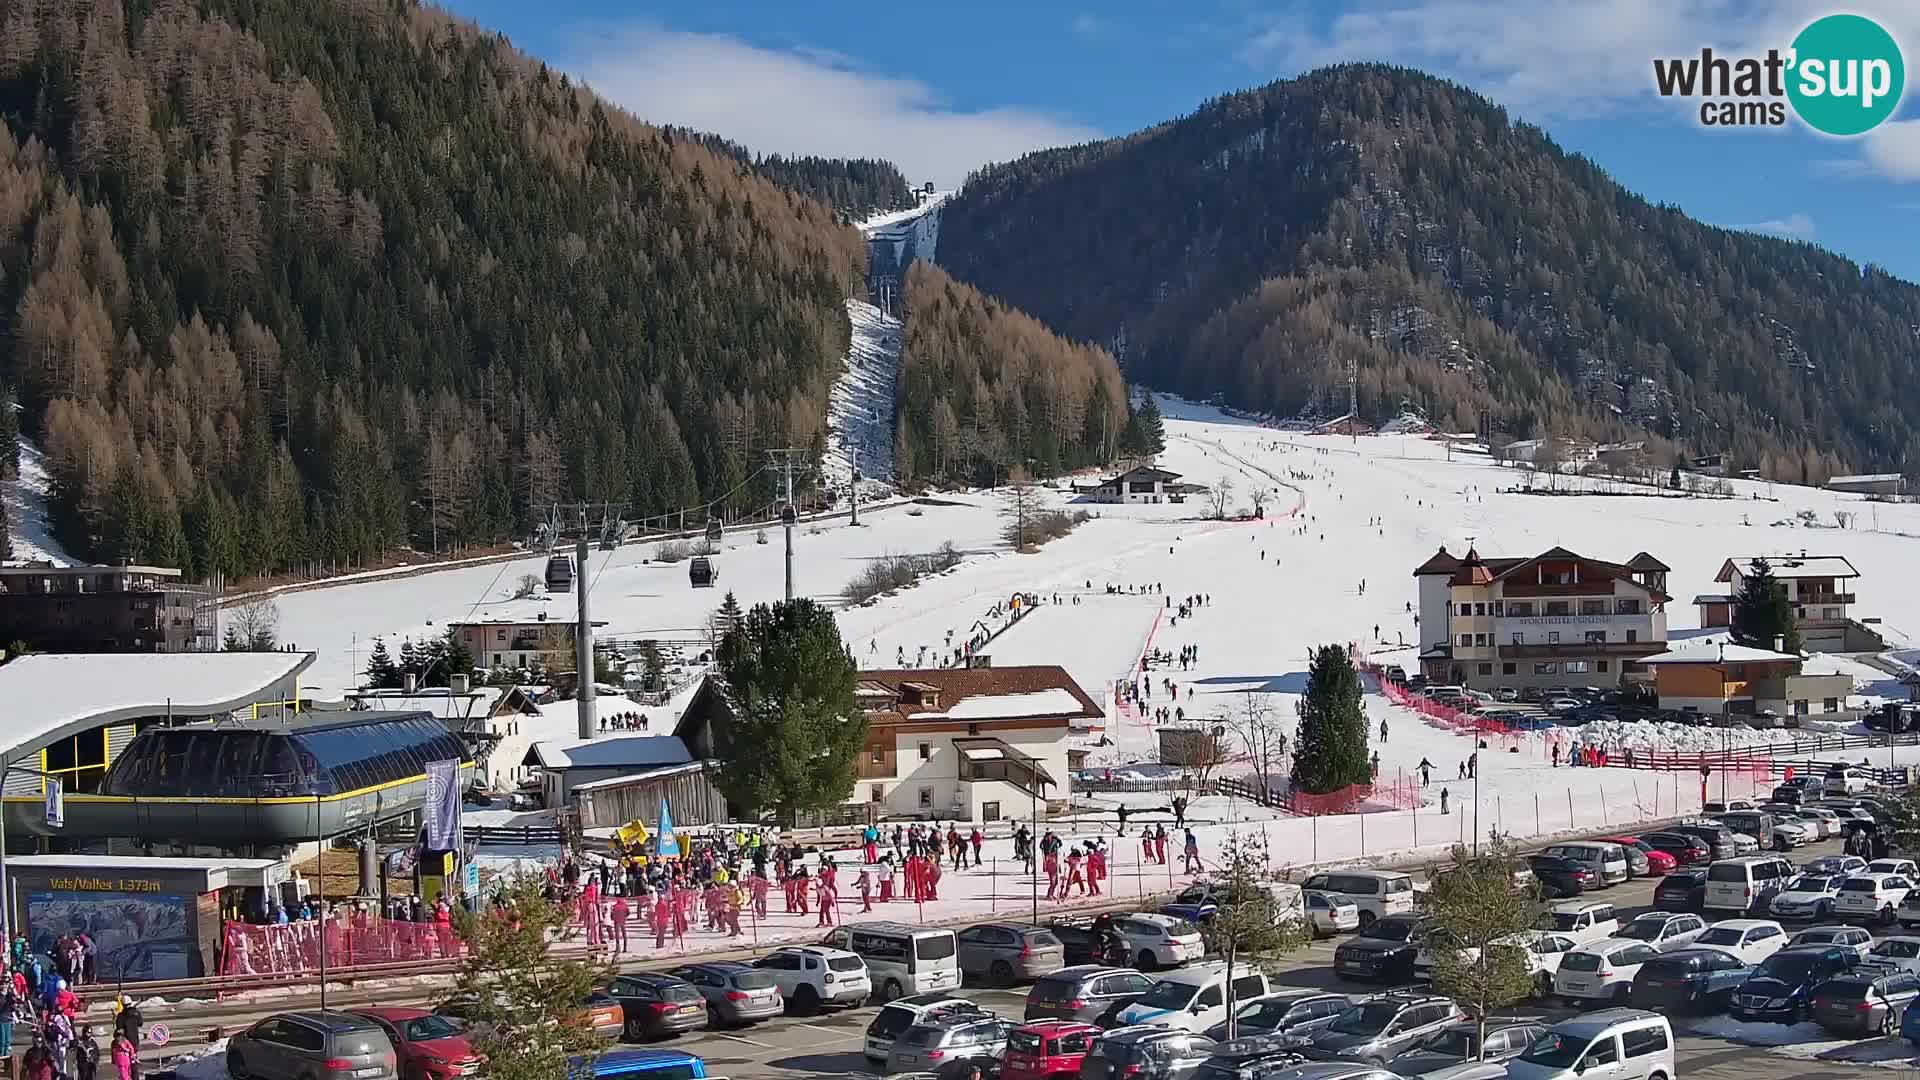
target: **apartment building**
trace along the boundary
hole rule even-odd
[[[1641,551],[1623,564],[1585,557],[1559,546],[1527,558],[1484,558],[1473,548],[1458,558],[1443,548],[1414,571],[1419,599],[1421,670],[1429,680],[1489,690],[1505,687],[1616,686],[1625,678],[1645,679],[1647,673],[1637,662],[1666,648],[1666,580],[1670,567]]]
[[[0,568],[0,642],[23,642],[36,651],[53,653],[170,652],[202,652],[216,649],[214,605],[208,588],[182,582],[182,571],[175,568],[129,564],[65,567],[42,561]]]
[[[1844,652],[1883,649],[1869,629],[1853,621],[1852,609],[1858,598],[1854,582],[1862,576],[1845,556],[1834,555],[1814,556],[1802,551],[1798,554],[1728,558],[1714,578],[1726,591],[1695,596],[1703,628],[1731,626],[1734,604],[1759,562],[1764,562],[1776,580],[1783,586],[1793,609],[1803,646],[1812,651]]]

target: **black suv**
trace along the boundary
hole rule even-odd
[[[1415,958],[1431,925],[1431,918],[1415,915],[1389,915],[1377,919],[1355,936],[1342,943],[1335,951],[1334,970],[1338,977],[1389,982],[1407,982],[1412,980]]]
[[[1735,1020],[1793,1024],[1808,1017],[1813,990],[1830,979],[1855,967],[1860,961],[1859,953],[1849,946],[1800,946],[1783,949],[1762,961],[1731,998],[1729,1012]]]

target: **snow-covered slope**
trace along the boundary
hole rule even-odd
[[[911,209],[886,213],[868,219],[859,225],[869,242],[870,273],[897,276],[916,259],[936,261],[942,206],[952,193],[942,192],[930,196],[918,206]]]
[[[10,531],[13,561],[46,560],[60,566],[79,565],[84,561],[75,559],[52,537],[47,512],[47,502],[51,482],[42,450],[22,436],[19,443],[19,476],[0,485],[0,497],[4,502]]]
[[[896,379],[903,335],[902,322],[864,301],[849,299],[846,303],[853,333],[842,373],[832,388],[829,405],[829,438],[822,468],[829,485],[842,489],[851,476],[850,447],[856,450],[863,478],[863,498],[890,493],[894,477],[894,410]]]

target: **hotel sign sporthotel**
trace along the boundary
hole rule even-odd
[[[159,880],[148,879],[97,877],[77,877],[54,877],[49,880],[49,889],[56,891],[108,891],[146,893],[162,893],[162,884]]]

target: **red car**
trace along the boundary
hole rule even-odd
[[[1010,1034],[999,1074],[1000,1080],[1065,1080],[1079,1076],[1082,1061],[1101,1032],[1100,1027],[1073,1021],[1048,1020],[1025,1024]]]
[[[399,1080],[452,1080],[476,1075],[484,1061],[472,1048],[461,1028],[445,1017],[423,1009],[394,1007],[366,1007],[348,1011],[377,1023],[386,1033],[397,1052]]]
[[[1617,836],[1599,838],[1604,842],[1616,843],[1644,855],[1648,861],[1648,876],[1663,876],[1671,872],[1677,865],[1677,861],[1672,854],[1654,848],[1644,840],[1637,837]]]

